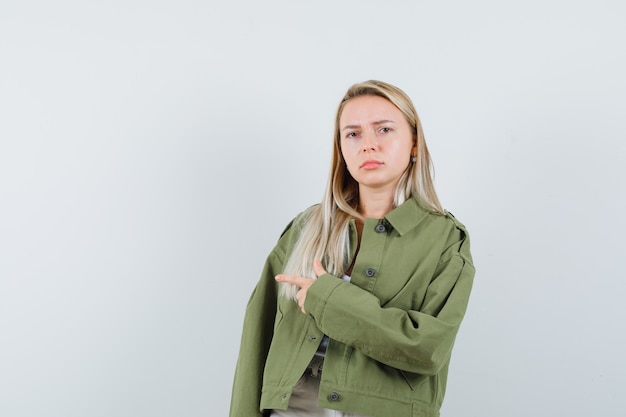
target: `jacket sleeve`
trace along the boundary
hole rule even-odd
[[[264,368],[267,356],[272,339],[277,308],[278,285],[273,277],[282,271],[285,255],[285,242],[291,238],[289,231],[293,223],[293,220],[284,231],[278,243],[267,259],[260,279],[252,293],[247,304],[244,321],[239,354],[235,371],[230,408],[230,417],[260,417],[264,415],[260,408],[260,401]]]
[[[422,303],[414,310],[407,310],[391,307],[383,307],[377,297],[364,289],[327,274],[320,276],[308,290],[304,308],[315,321],[320,330],[333,339],[353,347],[373,359],[400,370],[427,375],[433,375],[439,372],[448,361],[456,335],[466,310],[475,272],[469,249],[469,238],[464,230],[458,229],[454,239],[442,255],[437,266],[429,285]]]

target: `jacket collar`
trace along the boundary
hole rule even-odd
[[[401,236],[413,228],[428,216],[428,215],[433,213],[421,205],[415,197],[411,197],[386,215],[385,219]]]

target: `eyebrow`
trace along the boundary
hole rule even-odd
[[[372,125],[376,125],[375,126],[387,123],[395,123],[394,121],[390,120],[380,120],[372,123]],[[362,127],[359,125],[348,125],[344,127],[340,130],[344,131],[348,129],[354,129]]]

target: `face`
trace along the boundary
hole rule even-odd
[[[361,189],[365,187],[382,191],[393,191],[409,163],[411,156],[415,154],[415,150],[412,131],[402,112],[389,101],[381,97],[375,96],[362,96],[350,100],[346,103],[340,116],[339,122],[341,151],[349,172],[358,183]]]

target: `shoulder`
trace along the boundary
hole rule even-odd
[[[413,196],[386,216],[393,226],[401,235],[411,230],[415,230],[421,234],[426,233],[441,237],[447,235],[456,231],[460,234],[467,234],[467,228],[449,211],[440,212],[428,207]]]
[[[418,217],[423,217],[428,222],[448,230],[457,230],[458,232],[466,235],[468,233],[465,225],[449,210],[444,210],[443,212],[435,211],[426,207],[423,203],[420,202],[418,198],[414,198],[414,205],[418,213]]]
[[[448,237],[448,251],[450,255],[459,255],[467,261],[472,263],[472,257],[470,251],[470,243],[469,234],[466,226],[455,217],[451,212],[446,210],[442,216],[448,224],[448,226],[450,231]]]
[[[450,211],[446,210],[445,211],[443,215],[442,215],[446,220],[449,224],[451,228],[452,227],[467,235],[468,233],[466,226],[453,215]]]
[[[417,202],[416,206],[417,218],[420,219],[415,230],[418,237],[422,239],[425,238],[434,244],[437,242],[441,247],[443,260],[449,259],[451,256],[458,255],[471,262],[469,235],[467,227],[454,215],[449,211],[445,209],[443,213],[430,210]]]

